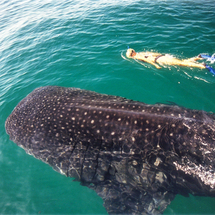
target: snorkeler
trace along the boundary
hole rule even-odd
[[[129,48],[126,53],[126,55],[128,58],[132,58],[138,60],[154,65],[157,69],[161,69],[160,65],[161,66],[166,65],[173,65],[189,67],[194,67],[202,69],[208,69],[211,73],[215,75],[215,70],[203,63],[199,63],[195,61],[199,60],[204,58],[200,55],[196,57],[191,58],[182,60],[175,58],[168,54],[162,54],[154,52],[135,52],[135,50],[130,48]]]

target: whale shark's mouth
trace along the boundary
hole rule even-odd
[[[18,104],[6,121],[5,126],[10,138],[28,153],[50,165],[61,174],[75,178],[88,187],[95,190],[104,201],[104,205],[109,213],[138,214],[142,213],[151,214],[158,214],[163,212],[167,206],[174,198],[176,194],[188,195],[189,193],[196,195],[215,196],[215,152],[214,148],[215,134],[215,115],[202,111],[192,110],[174,105],[166,105],[162,104],[152,105],[126,99],[121,97],[105,95],[89,91],[72,88],[67,88],[51,86],[36,89]]]

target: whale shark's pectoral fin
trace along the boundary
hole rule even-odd
[[[135,187],[131,185],[118,183],[117,181],[106,181],[102,184],[96,185],[90,185],[89,187],[95,190],[99,196],[104,200],[104,206],[109,214],[161,214],[171,202],[174,198],[176,194],[166,191],[159,191],[159,192],[148,189],[149,190],[139,187]]]

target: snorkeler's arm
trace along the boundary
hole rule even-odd
[[[158,69],[161,69],[161,67],[153,61],[148,59],[145,59],[145,63],[146,62],[154,66]]]
[[[153,65],[158,69],[161,69],[161,67],[157,64],[153,62],[148,62]]]

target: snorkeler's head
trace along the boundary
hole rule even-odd
[[[129,48],[126,53],[126,56],[129,58],[131,58],[135,56],[136,52],[135,53],[134,49]]]

